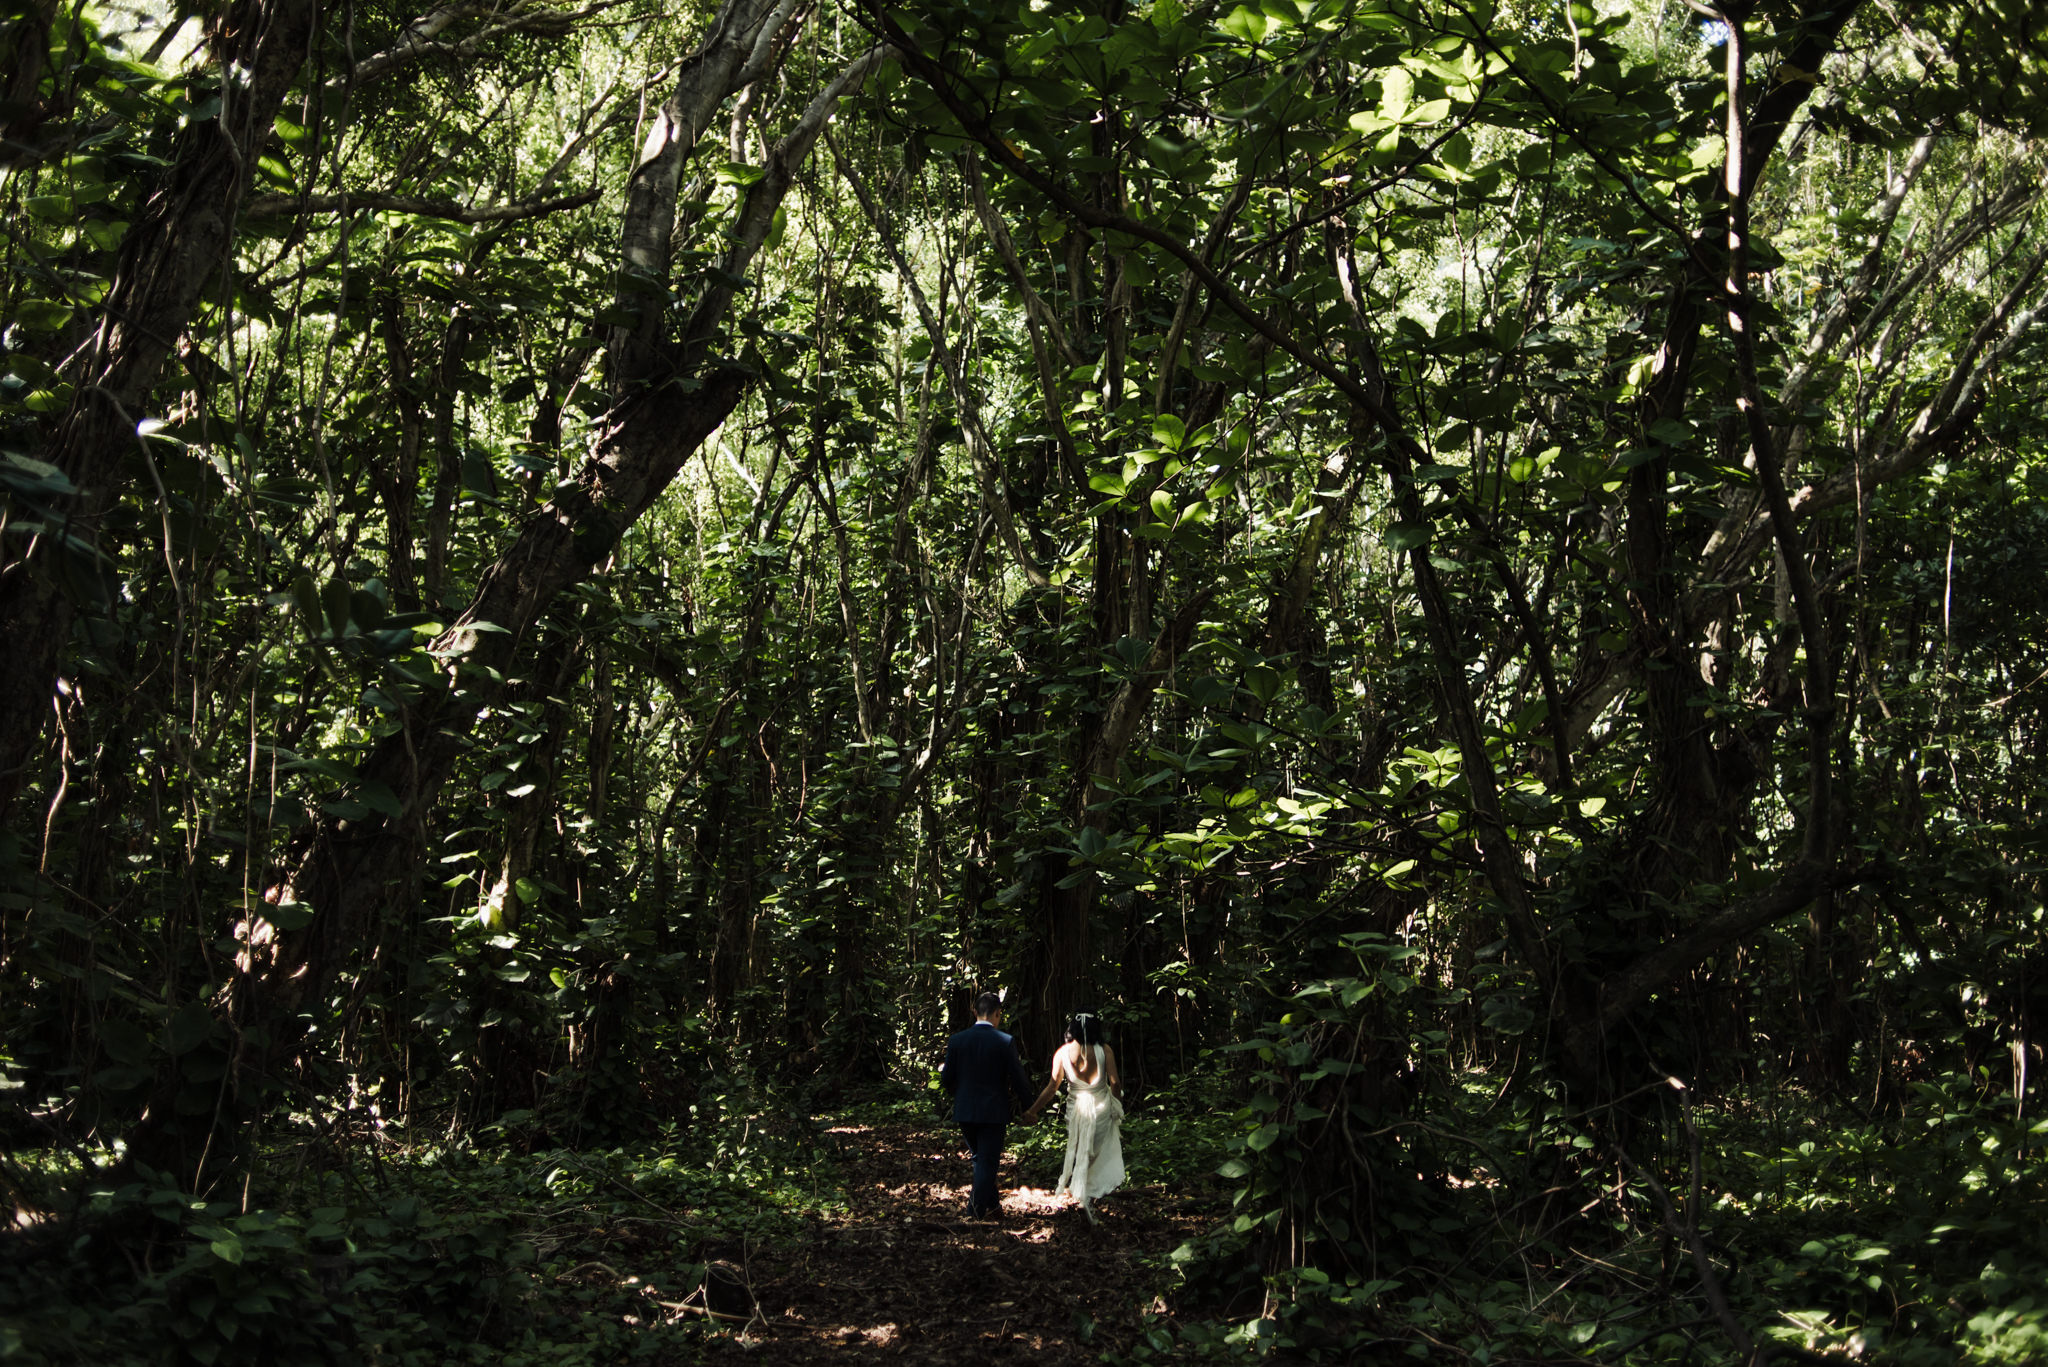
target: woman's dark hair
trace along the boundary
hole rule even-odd
[[[1101,1020],[1091,1013],[1078,1013],[1071,1018],[1066,1033],[1067,1040],[1089,1046],[1101,1043],[1103,1034]]]

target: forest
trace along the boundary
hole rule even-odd
[[[0,56],[0,1363],[910,1362],[2021,1363],[2048,1351],[2048,800],[2048,13],[2029,0],[52,0],[3,0]],[[1034,1088],[1076,1011],[1099,1014],[1122,1067],[1129,1180],[1094,1227],[1054,1198],[1060,1122],[1012,1126],[1001,1223],[962,1222],[969,1173],[935,1070],[980,992],[998,992]]]

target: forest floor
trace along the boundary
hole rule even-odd
[[[806,1237],[786,1244],[726,1251],[728,1314],[745,1307],[744,1319],[719,1319],[730,1331],[705,1338],[705,1361],[715,1364],[885,1361],[908,1364],[956,1364],[1026,1359],[1048,1365],[1098,1362],[1105,1352],[1126,1348],[1161,1314],[1168,1254],[1217,1220],[1226,1199],[1212,1188],[1182,1194],[1154,1186],[1129,1186],[1098,1203],[1099,1226],[1048,1188],[1026,1185],[1014,1128],[1003,1170],[1003,1216],[999,1222],[964,1219],[970,1164],[950,1125],[883,1122],[834,1124],[820,1139],[835,1151],[844,1182],[845,1214],[816,1222]],[[714,1310],[722,1295],[715,1274],[710,1284]]]

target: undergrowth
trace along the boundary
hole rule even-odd
[[[795,1122],[737,1116],[639,1148],[519,1152],[513,1144],[401,1150],[266,1188],[253,1179],[249,1199],[193,1200],[160,1178],[92,1188],[0,1245],[0,1360],[23,1367],[62,1364],[375,1363],[401,1367],[467,1362],[573,1367],[584,1362],[687,1362],[687,1342],[699,1329],[706,1264],[797,1233],[806,1219],[838,1209],[842,1200],[824,1156]],[[293,1170],[302,1154],[277,1153],[270,1170]]]
[[[1779,1095],[1698,1107],[1699,1167],[1682,1141],[1624,1165],[1537,1096],[1518,1110],[1447,1101],[1401,1147],[1382,1150],[1368,1221],[1345,1225],[1329,1192],[1304,1194],[1322,1209],[1321,1233],[1288,1257],[1273,1235],[1294,1121],[1255,1106],[1233,1110],[1219,1081],[1194,1079],[1130,1108],[1123,1134],[1133,1196],[1220,1184],[1237,1192],[1231,1218],[1154,1269],[1176,1292],[1121,1362],[1387,1360],[1735,1364],[1745,1360],[1730,1332],[1834,1359],[1922,1367],[2048,1361],[2048,1127],[1961,1087],[1921,1086],[1906,1113],[1880,1119]],[[10,1160],[10,1180],[45,1209],[41,1221],[0,1236],[0,1359],[15,1364],[461,1363],[558,1364],[693,1361],[707,1266],[805,1237],[809,1222],[846,1209],[820,1122],[790,1112],[734,1112],[634,1148],[520,1151],[517,1117],[496,1145],[415,1148],[312,1172],[303,1152],[277,1152],[270,1170],[295,1175],[229,1198],[195,1202],[161,1181],[69,1186],[63,1169]],[[1026,1184],[1056,1181],[1065,1135],[1056,1114],[1011,1134]],[[923,1099],[876,1105],[841,1118],[942,1121]],[[1733,1314],[1713,1314],[1695,1260],[1694,1241]],[[1658,1176],[1673,1204],[1668,1216],[1647,1178]]]
[[[1175,1252],[1180,1302],[1124,1360],[1133,1363],[1254,1358],[1336,1362],[1404,1356],[1433,1361],[1742,1364],[1731,1327],[1763,1348],[1907,1367],[2048,1361],[2048,1121],[2032,1122],[1963,1088],[1926,1085],[1904,1115],[1877,1119],[1802,1099],[1700,1110],[1699,1206],[1693,1207],[1690,1146],[1677,1144],[1660,1165],[1675,1226],[1641,1170],[1603,1156],[1590,1136],[1536,1116],[1441,1115],[1429,1120],[1434,1155],[1456,1157],[1432,1174],[1378,1173],[1376,1221],[1341,1248],[1328,1238],[1291,1262],[1271,1242],[1271,1161],[1246,1143],[1266,1114],[1242,1110],[1225,1173],[1238,1180],[1233,1222]],[[1580,1159],[1567,1207],[1529,1199],[1571,1166],[1560,1156]],[[1730,1306],[1726,1320],[1711,1310],[1694,1254],[1694,1242]]]

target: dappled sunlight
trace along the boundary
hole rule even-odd
[[[1133,1339],[1148,1315],[1157,1315],[1157,1261],[1216,1218],[1215,1200],[1143,1187],[1127,1188],[1098,1205],[1102,1226],[1091,1226],[1072,1199],[1038,1184],[1005,1187],[999,1221],[964,1219],[969,1164],[949,1125],[925,1125],[834,1126],[823,1133],[847,1140],[839,1155],[849,1212],[803,1241],[754,1254],[746,1271],[759,1311],[745,1323],[729,1323],[707,1343],[707,1361],[838,1362],[871,1350],[908,1363],[974,1363],[1011,1357],[1036,1363],[1094,1363],[1108,1347]],[[1004,1166],[1004,1181],[1017,1181],[1022,1166],[1013,1154]]]
[[[1046,1188],[1032,1187],[1020,1187],[1005,1194],[1004,1207],[1006,1213],[1017,1213],[1038,1216],[1048,1216],[1071,1210],[1078,1210],[1078,1204],[1070,1197]]]

